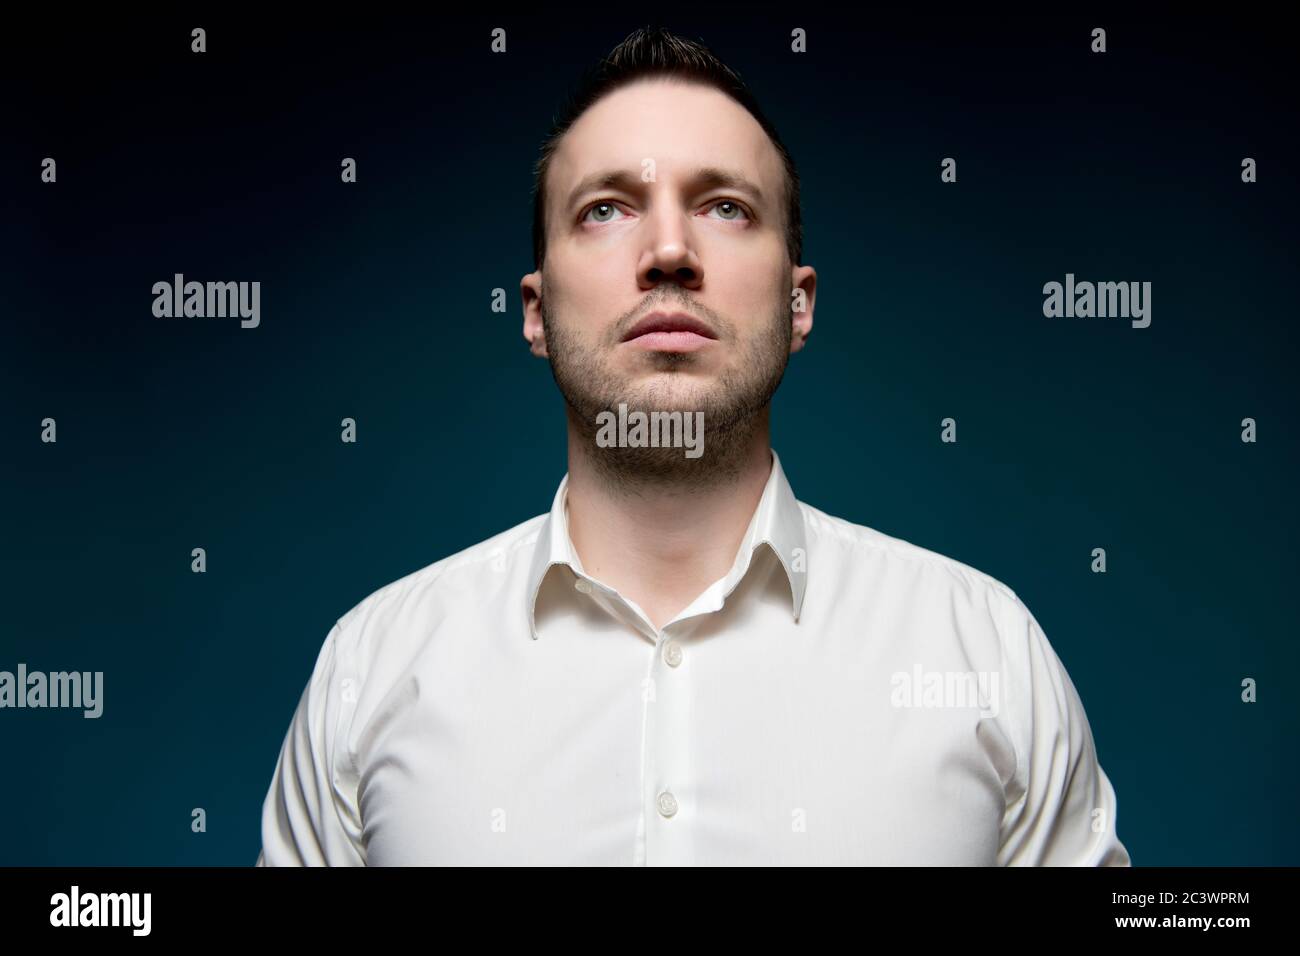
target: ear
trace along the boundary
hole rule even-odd
[[[792,310],[792,334],[790,350],[792,354],[803,347],[812,330],[816,288],[816,270],[809,266],[798,266],[792,268],[792,294],[790,306]],[[802,298],[804,308],[796,311]]]
[[[535,271],[524,276],[521,280],[520,289],[524,315],[523,336],[530,344],[530,352],[539,357],[547,357],[547,353],[541,309],[542,284],[540,271]]]

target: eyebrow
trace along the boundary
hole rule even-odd
[[[739,171],[715,166],[698,167],[688,179],[688,183],[700,189],[715,188],[729,188],[749,193],[758,204],[765,204],[765,197],[760,188]],[[570,193],[565,209],[570,211],[584,194],[613,187],[630,192],[635,191],[641,184],[640,175],[627,170],[611,169],[596,172],[584,177]]]

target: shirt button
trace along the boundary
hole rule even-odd
[[[675,668],[682,662],[682,651],[680,645],[675,641],[669,641],[664,645],[663,654],[663,658],[668,665]]]
[[[657,799],[658,809],[661,815],[667,818],[673,816],[677,811],[678,806],[675,797],[668,791],[664,791],[659,794]]]
[[[593,588],[587,580],[580,578],[575,583],[576,590],[584,594],[590,594]]]

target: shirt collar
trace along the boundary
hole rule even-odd
[[[807,540],[803,513],[786,478],[777,453],[773,448],[771,472],[732,567],[724,581],[724,594],[729,594],[747,572],[757,547],[766,543],[780,561],[789,581],[794,619],[799,620],[807,584]],[[568,532],[566,508],[568,476],[566,472],[555,494],[551,509],[540,527],[528,574],[526,597],[530,634],[534,640],[538,638],[535,613],[538,594],[546,575],[557,565],[566,565],[576,574],[586,577]]]

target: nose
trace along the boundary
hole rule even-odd
[[[703,270],[701,261],[695,251],[689,223],[689,216],[676,209],[662,209],[651,216],[648,247],[643,253],[638,269],[638,281],[643,291],[653,289],[667,277],[686,288],[698,288],[703,282]]]

